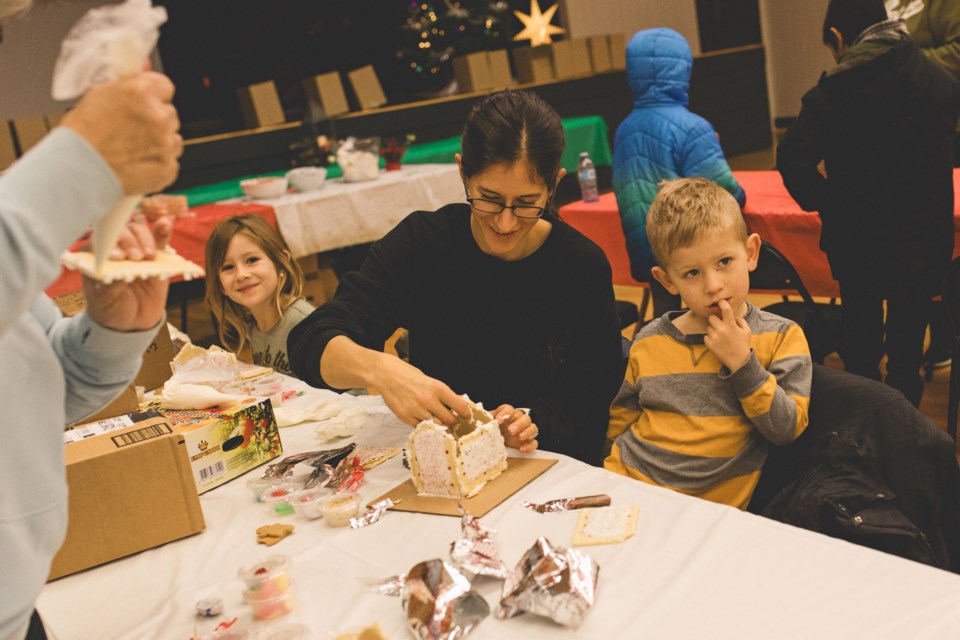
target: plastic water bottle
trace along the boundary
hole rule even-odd
[[[581,152],[578,167],[578,180],[583,202],[595,202],[599,200],[599,194],[597,184],[596,171],[593,163],[589,156],[588,152]]]

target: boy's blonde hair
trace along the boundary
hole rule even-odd
[[[737,201],[729,192],[710,180],[698,177],[661,181],[658,186],[658,192],[647,214],[646,225],[648,240],[657,264],[666,269],[670,254],[676,249],[690,246],[708,230],[733,229],[745,242],[747,238],[747,228]]]
[[[220,282],[220,274],[231,240],[239,233],[247,235],[259,246],[278,271],[278,287],[274,294],[274,305],[281,317],[286,309],[303,296],[303,272],[278,232],[259,216],[248,214],[229,218],[220,222],[211,234],[206,245],[205,258],[206,279],[205,286],[205,299],[216,321],[220,340],[222,345],[235,352],[241,351],[248,339],[248,328],[253,322],[252,314],[246,308],[232,300],[223,293]]]

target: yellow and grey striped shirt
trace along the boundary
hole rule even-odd
[[[751,330],[751,356],[746,364],[733,374],[703,345],[703,335],[683,335],[671,321],[684,312],[671,312],[649,324],[639,333],[632,347],[624,382],[611,407],[607,438],[613,441],[612,450],[604,465],[608,470],[691,495],[745,509],[757,483],[770,444],[785,445],[796,439],[807,427],[812,368],[808,345],[801,328],[791,321],[749,305],[744,317]]]

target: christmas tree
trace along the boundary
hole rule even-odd
[[[443,0],[438,2],[423,0],[410,2],[396,55],[410,78],[409,86],[417,93],[435,93],[448,86],[453,78],[452,58],[477,51],[505,48],[510,41],[509,5],[503,0]]]

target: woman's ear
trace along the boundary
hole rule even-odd
[[[462,164],[462,158],[461,154],[457,153],[455,155],[455,160],[458,167],[459,173],[462,181],[465,185],[466,181],[464,174]]]
[[[567,173],[565,169],[561,167],[559,170],[554,188],[554,191],[558,190],[559,184],[562,179],[566,174]]]

